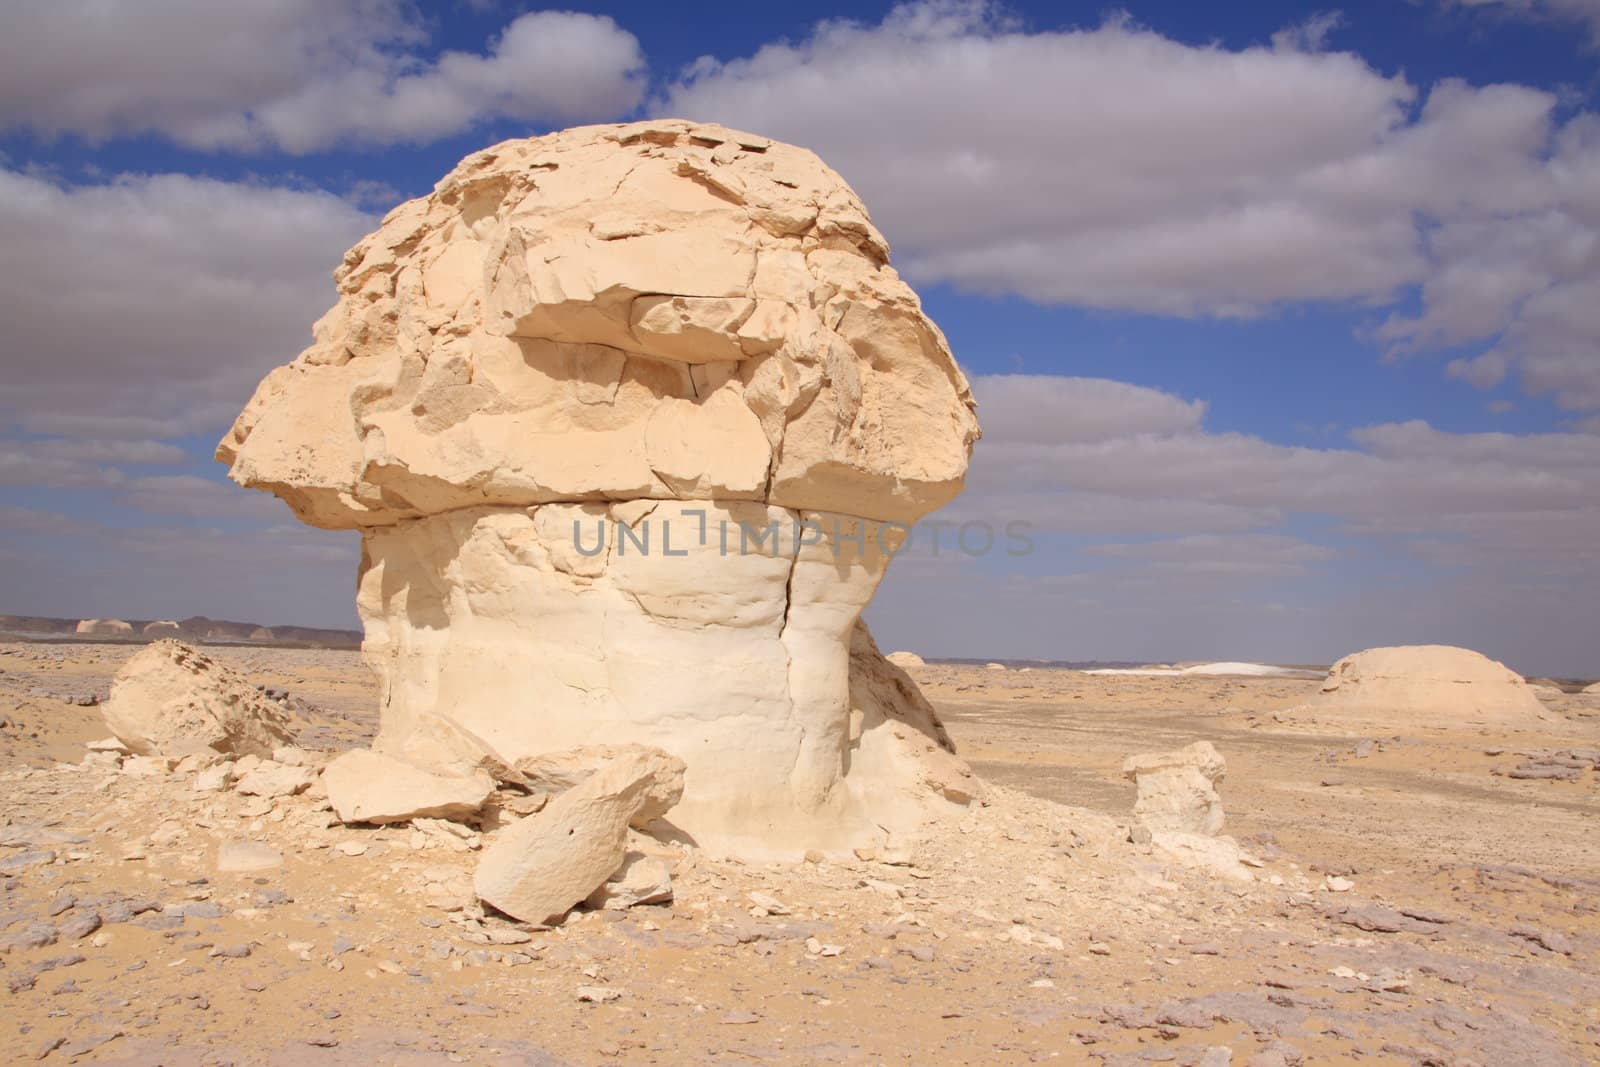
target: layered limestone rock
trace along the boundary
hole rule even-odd
[[[1225,777],[1226,761],[1209,741],[1198,741],[1176,751],[1133,755],[1123,762],[1123,775],[1136,784],[1135,819],[1156,849],[1183,865],[1203,869],[1218,877],[1238,881],[1254,880],[1247,867],[1260,865],[1230,837],[1220,835],[1226,818],[1217,787]]]
[[[888,654],[885,658],[896,666],[907,670],[926,667],[926,661],[916,653],[908,651],[897,651]]]
[[[1135,816],[1152,832],[1171,831],[1215,835],[1221,832],[1225,816],[1216,786],[1225,776],[1225,761],[1209,741],[1198,741],[1180,750],[1164,753],[1134,755],[1125,760],[1122,770],[1124,777],[1136,783]]]
[[[113,679],[109,700],[101,709],[108,728],[133,754],[175,756],[205,752],[270,757],[276,748],[292,740],[286,712],[265,697],[241,675],[194,648],[172,639],[157,640],[129,658]]]
[[[335,272],[341,300],[316,326],[313,346],[267,378],[217,450],[238,483],[275,492],[307,523],[364,533],[358,607],[366,627],[365,652],[384,683],[379,751],[437,773],[502,772],[533,756],[621,740],[660,747],[686,760],[688,781],[673,823],[704,846],[748,854],[848,848],[916,822],[977,789],[920,707],[854,707],[852,690],[903,703],[904,691],[854,676],[893,668],[851,653],[857,619],[911,523],[959,492],[977,427],[967,386],[941,335],[888,262],[888,249],[851,189],[808,151],[715,126],[662,121],[581,129],[499,145],[467,158],[427,196],[396,208]]]
[[[1521,675],[1475,651],[1449,646],[1428,645],[1373,648],[1345,657],[1332,667],[1316,699],[1302,709],[1320,717],[1415,726],[1473,723],[1504,727],[1535,727],[1552,717]]]

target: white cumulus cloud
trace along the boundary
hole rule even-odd
[[[77,134],[94,139],[151,132],[198,149],[313,151],[351,142],[370,144],[418,143],[457,133],[486,120],[509,119],[560,124],[613,117],[634,107],[643,92],[643,58],[637,40],[608,17],[564,11],[536,11],[517,16],[479,52],[428,53],[429,31],[411,5],[401,0],[144,0],[138,3],[53,0],[11,5],[0,41],[0,128],[25,128],[42,135]]]
[[[912,278],[1055,303],[1178,316],[1254,316],[1297,301],[1339,302],[1375,309],[1374,339],[1392,355],[1459,345],[1477,346],[1455,371],[1486,384],[1516,372],[1529,392],[1551,393],[1572,409],[1600,409],[1600,325],[1593,317],[1600,277],[1600,117],[1583,113],[1558,126],[1555,95],[1528,87],[1447,81],[1424,87],[1379,71],[1354,54],[1320,51],[1336,24],[1314,19],[1257,48],[1185,45],[1118,19],[1093,28],[1027,32],[979,0],[929,0],[897,7],[879,24],[828,20],[801,41],[770,44],[744,59],[699,61],[656,100],[657,111],[725,122],[812,147],[857,187],[896,248],[896,263]],[[1416,314],[1392,308],[1415,293],[1421,306]]]
[[[267,370],[294,357],[310,340],[310,325],[335,299],[331,273],[347,248],[377,221],[331,194],[177,175],[126,175],[105,184],[69,187],[21,172],[0,172],[0,326],[5,332],[6,389],[0,395],[0,418],[14,430],[95,440],[99,445],[28,444],[36,472],[46,460],[58,464],[171,462],[171,450],[153,449],[149,442],[194,433],[221,434]],[[119,438],[137,442],[122,449],[105,443]]]

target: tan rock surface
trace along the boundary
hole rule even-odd
[[[241,794],[272,798],[295,795],[308,789],[315,779],[315,773],[304,767],[283,765],[270,760],[264,761],[241,776],[234,784],[234,789]]]
[[[622,126],[587,127],[494,146],[466,158],[429,196],[397,207],[336,271],[341,302],[317,324],[313,347],[266,379],[217,452],[237,482],[275,492],[316,526],[369,527],[470,506],[645,498],[748,499],[796,510],[824,510],[881,520],[911,521],[958,493],[977,428],[966,381],[914,294],[888,265],[888,248],[849,186],[809,151],[711,125],[661,120]]]
[[[891,829],[908,832],[937,810],[894,774],[917,769],[851,720],[851,633],[911,522],[959,493],[977,428],[967,384],[939,332],[888,262],[888,249],[850,188],[810,152],[716,126],[661,120],[507,142],[468,157],[426,197],[397,207],[335,272],[341,298],[296,362],[271,372],[217,450],[237,483],[274,492],[312,525],[361,528],[365,543],[358,601],[368,658],[385,683],[378,752],[442,773],[504,769],[540,754],[617,741],[656,745],[685,759],[689,775],[675,821],[706,848],[750,855],[850,850]]]
[[[474,890],[480,899],[505,913],[525,921],[542,924],[556,921],[587,898],[624,864],[629,824],[646,823],[664,799],[671,800],[670,783],[682,780],[682,762],[662,751],[642,748],[607,761],[599,769],[535,813],[502,830],[480,859],[474,877]]]
[[[1135,817],[1153,833],[1172,832],[1213,836],[1220,833],[1226,819],[1216,786],[1224,779],[1226,766],[1222,756],[1209,741],[1198,741],[1182,749],[1169,752],[1141,754],[1129,757],[1123,764],[1123,776],[1136,783]]]
[[[152,643],[129,658],[112,682],[110,699],[102,708],[106,726],[132,751],[139,754],[181,755],[206,749],[228,754],[269,756],[275,747],[291,740],[287,718],[282,709],[260,695],[245,679],[195,648],[170,639]]]
[[[671,871],[667,863],[659,858],[630,850],[625,855],[620,867],[586,898],[585,905],[592,909],[621,910],[640,905],[663,903],[672,899]]]
[[[436,775],[378,753],[354,749],[331,761],[321,774],[331,804],[342,822],[383,824],[420,818],[464,819],[478,812],[495,785],[488,775],[479,772],[461,776]]]

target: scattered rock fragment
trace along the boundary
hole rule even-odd
[[[283,765],[267,759],[237,779],[234,789],[241,794],[269,799],[296,795],[307,790],[315,779],[314,773],[306,767]]]
[[[610,760],[599,770],[551,802],[544,810],[502,829],[481,856],[473,883],[480,899],[507,914],[532,923],[553,923],[592,893],[623,865],[629,824],[655,815],[662,802],[675,801],[682,791],[683,762],[663,752],[639,746],[630,754]]]
[[[460,820],[472,816],[480,810],[495,786],[489,775],[479,772],[463,777],[439,776],[373,751],[353,750],[340,755],[323,770],[322,777],[328,791],[328,799],[343,823],[393,823],[424,817]]]
[[[61,922],[59,929],[60,937],[71,942],[92,935],[101,928],[103,920],[98,911],[90,910],[76,913]]]
[[[664,903],[671,900],[673,894],[670,868],[662,859],[631,851],[625,855],[621,866],[584,901],[589,908],[620,910],[640,905]]]
[[[286,717],[282,709],[263,699],[243,677],[193,647],[165,638],[149,645],[128,659],[113,680],[110,699],[102,708],[107,727],[133,754],[178,756],[208,748],[221,753],[266,755],[291,738]]]
[[[1511,935],[1537,945],[1548,951],[1563,955],[1573,955],[1574,947],[1569,937],[1559,932],[1525,925],[1514,927],[1509,931]]]
[[[222,844],[218,849],[216,867],[221,873],[238,873],[274,869],[283,865],[283,856],[279,850],[265,843],[250,841],[230,841]]]

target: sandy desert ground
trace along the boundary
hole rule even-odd
[[[0,1034],[5,1061],[213,1064],[970,1063],[1362,1064],[1581,1064],[1600,1058],[1600,697],[1550,697],[1557,718],[1539,734],[1444,728],[1349,734],[1286,712],[1316,690],[1316,681],[1223,677],[1159,678],[931,665],[913,672],[994,795],[901,864],[869,860],[749,867],[679,851],[670,905],[575,913],[562,927],[539,931],[482,914],[467,891],[479,835],[436,827],[342,827],[314,794],[272,799],[194,790],[193,777],[84,750],[107,733],[97,708],[72,700],[106,694],[112,674],[137,645],[0,644],[0,979],[8,985]],[[1128,840],[1133,788],[1118,772],[1126,755],[1211,740],[1229,761],[1222,789],[1230,832],[1261,862],[1249,883],[1215,879]],[[374,685],[356,653],[219,647],[213,652],[264,685],[288,690],[305,748],[331,752],[366,742],[375,724]],[[236,874],[218,871],[220,846],[259,841],[282,854],[282,866]],[[1575,772],[1566,777],[1513,777],[1529,766]]]

